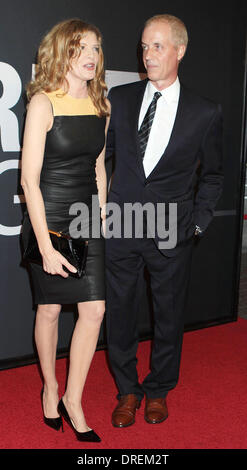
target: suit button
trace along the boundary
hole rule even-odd
[[[145,185],[146,187],[150,185],[150,182],[145,182]]]

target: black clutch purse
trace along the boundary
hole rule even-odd
[[[63,269],[71,275],[78,278],[82,277],[85,271],[88,247],[88,243],[86,241],[79,239],[74,239],[67,235],[60,232],[56,232],[49,230],[49,232],[52,244],[55,250],[59,251],[67,260],[71,264],[77,269],[77,273],[73,273],[64,266],[63,265]],[[35,234],[31,226],[28,236],[23,253],[23,260],[43,265],[43,261],[38,246]]]

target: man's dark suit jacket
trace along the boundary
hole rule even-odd
[[[222,191],[223,176],[222,171],[222,119],[220,106],[195,94],[181,85],[178,107],[174,125],[168,146],[155,167],[146,179],[138,141],[138,120],[147,80],[137,82],[115,87],[111,89],[108,97],[111,103],[112,111],[107,140],[107,156],[115,153],[115,166],[108,201],[117,203],[122,207],[125,202],[133,203],[138,202],[142,204],[149,202],[177,202],[178,222],[177,246],[169,250],[162,250],[166,256],[173,256],[193,235],[197,224],[204,233],[213,216],[214,209]],[[195,193],[195,176],[200,163],[198,185]],[[162,241],[156,233],[154,238],[156,242]]]

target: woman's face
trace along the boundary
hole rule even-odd
[[[91,80],[95,77],[96,69],[99,59],[99,55],[100,45],[98,40],[94,32],[87,32],[82,38],[80,42],[80,47],[81,51],[79,56],[71,60],[71,67],[66,77],[67,78],[76,78],[82,81],[86,81]]]

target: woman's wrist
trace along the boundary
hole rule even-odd
[[[52,244],[50,240],[49,240],[47,244],[43,245],[45,244],[39,245],[39,250],[41,254],[43,257],[48,256],[50,255],[53,250],[54,249]]]

